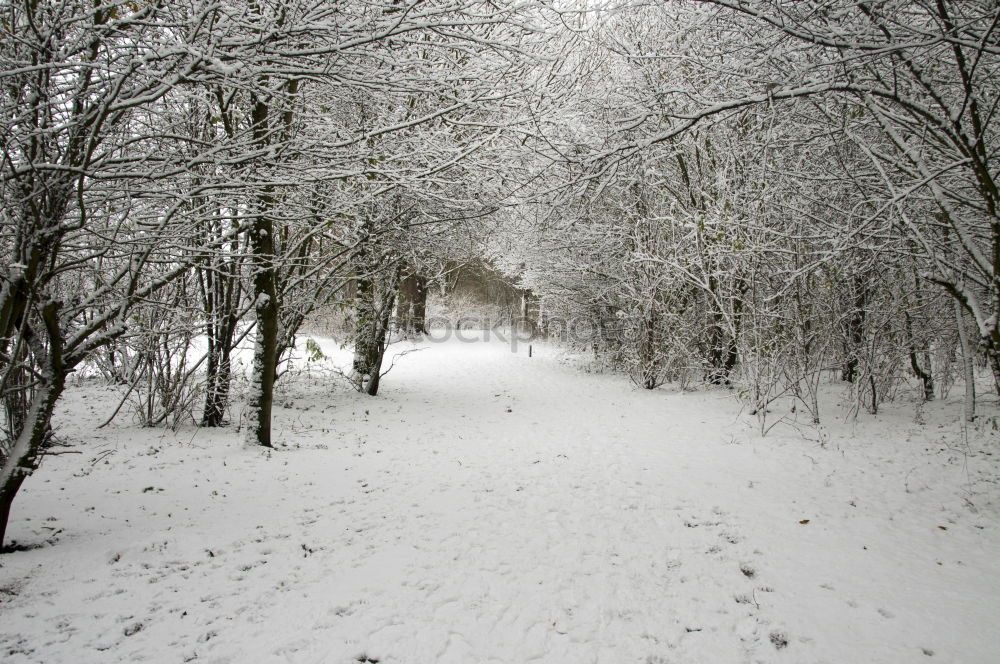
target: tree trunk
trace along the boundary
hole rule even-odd
[[[645,389],[652,390],[661,384],[661,373],[660,350],[656,332],[657,320],[655,313],[651,312],[642,319],[641,337],[639,347],[638,383]]]
[[[206,390],[201,427],[219,427],[225,424],[225,414],[229,404],[232,377],[231,356],[240,319],[240,304],[242,289],[238,256],[245,252],[245,247],[233,246],[232,253],[226,252],[207,256],[207,266],[198,266],[197,273],[205,319],[205,334],[208,344],[206,374]],[[212,229],[206,234],[210,237],[219,230]]]
[[[419,334],[427,334],[426,323],[426,308],[428,293],[428,281],[426,277],[415,275],[415,297],[412,307],[412,320],[411,322],[413,331]]]
[[[66,375],[69,368],[63,364],[63,342],[58,323],[58,303],[50,302],[43,307],[41,312],[48,339],[45,358],[39,358],[38,385],[34,388],[28,409],[21,421],[21,426],[0,468],[0,547],[6,535],[11,506],[26,477],[36,469],[51,429],[52,412],[66,384]]]
[[[400,282],[398,292],[397,318],[401,330],[407,333],[420,334],[426,334],[426,321],[427,279],[414,271],[408,270]]]
[[[385,283],[380,285],[370,278],[357,279],[355,347],[352,372],[357,389],[375,397],[379,388],[381,367],[387,345],[392,315],[396,299],[400,273],[397,269],[390,273]],[[367,254],[361,253],[359,257],[362,262]]]
[[[272,448],[271,433],[271,419],[274,385],[276,378],[278,341],[280,332],[276,277],[274,262],[274,242],[273,221],[269,215],[274,205],[273,197],[268,193],[261,196],[261,205],[250,232],[251,260],[254,269],[253,282],[254,305],[256,320],[256,336],[252,369],[250,395],[248,402],[250,420],[248,424],[247,439],[248,443]]]
[[[14,442],[0,472],[0,546],[4,541],[12,503],[26,477],[36,469],[50,428],[51,416],[57,401],[65,386],[65,372],[56,362],[55,368],[50,364],[43,373],[42,383],[34,393],[31,404],[23,425]]]
[[[956,300],[954,304],[955,315],[963,366],[963,373],[965,385],[964,408],[964,418],[966,422],[973,422],[975,418],[975,404],[976,398],[974,365],[972,355],[972,350],[969,346],[969,338],[966,330],[963,309],[962,305]]]
[[[379,353],[377,339],[377,328],[378,314],[375,301],[374,285],[370,277],[356,279],[355,302],[354,354],[352,364],[352,376],[358,391],[366,391],[367,383],[371,380],[373,368],[377,362]]]
[[[904,320],[908,343],[908,353],[911,369],[916,377],[921,380],[923,389],[923,396],[925,401],[930,401],[934,399],[934,384],[929,361],[929,355],[925,352],[923,353],[924,359],[927,360],[926,370],[919,365],[918,352],[915,346],[912,328],[912,322],[911,317],[908,312],[904,312]]]
[[[736,340],[726,332],[723,315],[717,312],[712,315],[713,319],[708,331],[709,357],[709,382],[714,385],[727,386],[731,384],[731,374],[735,367],[738,359]]]
[[[864,341],[867,301],[867,288],[860,276],[854,278],[854,305],[845,324],[844,349],[844,355],[840,378],[846,382],[855,383],[859,362],[859,357]]]
[[[395,298],[395,289],[388,289],[380,313],[375,338],[376,351],[371,368],[371,377],[366,387],[366,393],[371,396],[376,396],[380,385],[381,371],[385,353],[388,343],[388,336],[390,329],[391,314]]]
[[[417,296],[416,279],[416,275],[408,269],[401,280],[399,286],[397,300],[397,323],[400,329],[405,333],[409,333],[414,332],[413,327],[413,310]]]
[[[26,476],[25,474],[18,474],[5,483],[0,489],[0,552],[5,550],[4,544],[6,541],[5,536],[13,501],[17,494]]]
[[[247,439],[248,444],[271,447],[271,419],[274,385],[276,379],[280,332],[275,227],[272,214],[278,203],[272,185],[264,185],[256,199],[256,214],[249,233],[250,262],[253,272],[253,290],[256,330],[250,392],[248,400],[249,416]],[[254,145],[263,148],[274,140],[270,118],[271,110],[267,102],[255,96],[251,104],[251,121]],[[279,119],[287,132],[291,122],[291,114],[289,110]],[[288,92],[293,96],[297,89],[297,82],[288,81]]]
[[[995,337],[1000,336],[997,333],[984,339],[984,344],[986,351],[987,360],[993,377],[996,394],[1000,397],[1000,341]]]
[[[231,354],[237,321],[236,315],[232,315],[222,321],[218,322],[211,331],[212,335],[209,339],[209,354],[206,375],[206,394],[201,427],[219,427],[225,425],[225,413],[228,406],[231,387]]]

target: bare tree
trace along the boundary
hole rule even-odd
[[[50,430],[51,414],[69,375],[87,356],[127,330],[129,310],[188,269],[182,257],[189,254],[190,236],[185,230],[189,202],[160,183],[183,170],[187,161],[177,139],[161,131],[156,123],[164,98],[205,65],[187,46],[201,26],[194,15],[190,23],[158,4],[113,3],[99,4],[69,0],[59,3],[6,3],[0,6],[0,76],[3,90],[0,112],[3,147],[0,156],[0,230],[7,268],[0,285],[0,389],[6,397],[9,426],[0,445],[0,536],[2,540],[11,505],[23,481],[36,468]]]

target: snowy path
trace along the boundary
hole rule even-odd
[[[530,359],[499,344],[448,344],[407,355],[385,381],[383,395],[373,400],[304,376],[284,387],[277,437],[293,447],[270,454],[240,448],[233,432],[94,430],[107,396],[80,389],[63,412],[67,438],[88,443],[86,455],[51,458],[27,487],[11,525],[10,536],[31,544],[57,533],[55,544],[9,554],[0,559],[0,651],[8,662],[249,662],[517,663],[958,662],[995,662],[1000,652],[1000,498],[995,469],[996,438],[956,453],[957,426],[917,425],[906,409],[857,427],[833,428],[825,448],[790,433],[759,439],[726,392],[638,392],[620,377],[583,374],[558,362],[550,351]],[[89,461],[103,449],[116,451],[93,466]]]

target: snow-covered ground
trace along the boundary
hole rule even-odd
[[[953,404],[930,403],[917,424],[912,403],[893,404],[878,416],[838,422],[831,403],[823,431],[778,426],[765,439],[726,391],[640,391],[620,376],[585,374],[554,349],[535,347],[534,358],[499,343],[438,343],[401,358],[376,399],[353,393],[320,371],[283,379],[275,428],[282,450],[245,449],[235,431],[136,429],[125,419],[96,431],[114,404],[114,393],[94,382],[75,387],[59,412],[60,436],[83,453],[49,457],[19,496],[8,534],[24,548],[0,557],[0,658],[5,662],[183,662],[584,663],[891,662],[1000,662],[1000,447],[990,419],[965,435]]]

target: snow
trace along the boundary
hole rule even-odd
[[[902,400],[878,416],[826,423],[823,429],[778,427],[765,439],[728,391],[637,390],[622,376],[584,373],[574,357],[536,342],[532,358],[499,342],[466,344],[452,339],[400,357],[376,399],[352,391],[325,372],[310,370],[282,378],[276,404],[275,451],[243,448],[236,430],[138,429],[125,421],[97,430],[115,396],[98,383],[83,381],[71,390],[57,415],[60,437],[84,453],[49,457],[18,496],[8,534],[21,548],[0,557],[0,650],[5,662],[443,662],[547,663],[994,662],[1000,650],[1000,491],[994,418],[964,433],[956,403],[929,403],[915,421],[913,404]],[[322,351],[347,367],[350,355],[323,340]]]

